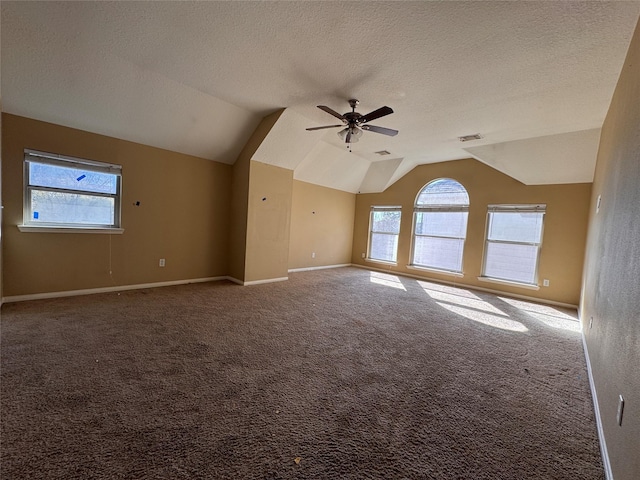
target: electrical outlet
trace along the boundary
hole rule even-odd
[[[596,212],[597,213],[599,213],[600,208],[601,204],[601,195],[598,195],[597,199]]]
[[[590,317],[589,325],[589,329],[591,329],[593,325],[593,317]]]
[[[361,259],[362,257],[364,259],[366,255],[364,254],[366,253],[362,253],[361,255]]]
[[[543,281],[543,285],[544,287],[548,287],[550,285],[550,281],[548,279],[544,279]]]
[[[316,254],[315,252],[312,252],[312,256],[311,254],[312,258],[315,258]]]
[[[165,259],[163,258],[162,257],[159,261],[159,266],[161,267],[165,267]]]

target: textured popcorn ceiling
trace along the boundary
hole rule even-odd
[[[256,160],[293,169],[295,178],[348,191],[380,191],[418,164],[465,158],[471,155],[527,184],[584,182],[592,180],[598,136],[640,11],[640,2],[97,2],[2,2],[2,98],[4,111],[220,161],[232,164],[261,117],[278,109],[287,109],[256,154]],[[396,138],[366,132],[349,154],[336,135],[337,129],[306,133],[305,127],[334,124],[336,119],[314,107],[322,103],[342,113],[349,110],[347,98],[360,98],[359,112],[366,113],[383,105],[391,106],[396,113],[371,123],[400,130]],[[482,133],[483,139],[460,144],[457,136]],[[388,149],[388,158],[373,154]]]

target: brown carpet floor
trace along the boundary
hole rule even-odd
[[[604,479],[584,357],[575,313],[512,301],[506,298],[350,268],[291,274],[288,282],[247,287],[221,282],[8,304],[3,306],[1,324],[1,479],[568,479]]]

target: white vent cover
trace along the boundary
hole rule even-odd
[[[458,137],[460,142],[465,142],[473,140],[478,140],[482,138],[483,138],[483,136],[479,134],[474,134],[470,135],[462,136]]]

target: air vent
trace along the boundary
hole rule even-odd
[[[375,152],[375,154],[382,156],[390,155],[391,153],[389,151],[385,150],[383,150]]]
[[[474,134],[470,135],[462,136],[458,137],[460,142],[465,142],[474,140],[478,140],[482,138],[483,138],[483,136],[479,134]]]

